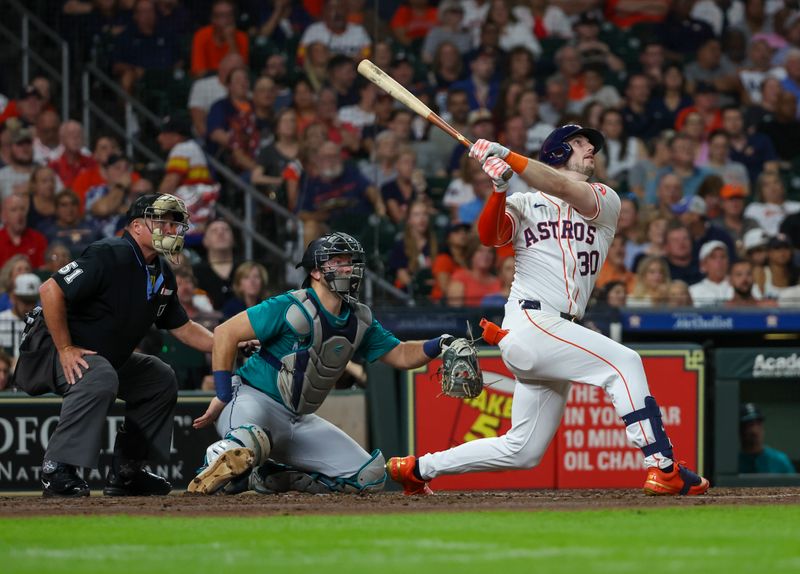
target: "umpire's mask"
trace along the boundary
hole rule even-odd
[[[132,205],[128,213],[129,221],[140,217],[144,219],[146,225],[152,236],[152,245],[157,252],[164,255],[174,264],[178,263],[177,256],[183,249],[185,235],[189,227],[189,215],[184,203],[181,199],[169,194],[159,194],[142,196]]]
[[[354,303],[358,301],[360,288],[365,270],[365,253],[359,241],[346,233],[334,232],[313,241],[309,244],[300,263],[296,267],[302,267],[310,273],[313,269],[319,269],[322,274],[322,282],[326,284],[330,290],[338,295],[345,301],[349,303]],[[341,255],[351,255],[350,263],[336,265],[329,263],[331,259]],[[303,283],[303,287],[308,287],[310,283],[310,274]],[[343,269],[350,267],[349,272]]]

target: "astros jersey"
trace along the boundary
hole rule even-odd
[[[313,334],[302,338],[293,329],[286,319],[287,312],[291,306],[301,303],[288,292],[266,300],[248,309],[247,314],[257,338],[263,346],[274,356],[279,359],[291,353],[311,346]],[[277,388],[277,371],[259,354],[253,354],[237,372],[241,376],[252,386],[264,392],[282,404],[281,395]],[[380,324],[377,320],[373,319],[372,324],[367,330],[359,347],[356,351],[355,358],[362,358],[370,362],[377,360],[398,345],[400,341]],[[321,311],[332,325],[339,327],[345,324],[351,312],[349,305],[344,305],[339,316],[330,315],[320,304]],[[308,293],[310,297],[318,298],[314,290],[309,288]]]
[[[540,300],[543,310],[582,316],[600,270],[606,257],[615,233],[620,209],[620,201],[616,191],[602,184],[592,182],[591,189],[597,200],[597,213],[590,218],[584,217],[569,204],[555,197],[533,189],[528,193],[518,193],[507,198],[506,212],[512,220],[512,239],[516,260],[516,268],[509,299]]]

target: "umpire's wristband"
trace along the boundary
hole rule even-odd
[[[214,384],[217,398],[224,403],[230,402],[232,398],[232,372],[228,370],[215,370],[213,372]]]
[[[424,352],[428,357],[432,359],[436,358],[440,355],[441,351],[441,336],[424,342],[422,347]]]

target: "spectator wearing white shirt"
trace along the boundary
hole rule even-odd
[[[689,290],[695,307],[714,306],[719,305],[733,298],[733,289],[728,280],[729,262],[727,246],[722,241],[713,240],[703,244],[700,249],[699,258],[701,272],[706,276],[703,280],[690,286]]]
[[[707,23],[713,29],[715,36],[719,37],[730,27],[735,27],[739,28],[743,26],[745,22],[744,2],[733,2],[729,1],[723,2],[712,0],[701,0],[692,7],[690,15],[693,18]]]
[[[472,32],[472,43],[474,47],[480,44],[480,32],[487,19],[490,5],[490,0],[462,0],[462,6],[464,11],[463,22],[463,27]]]
[[[63,147],[60,142],[59,133],[61,122],[59,115],[54,110],[44,109],[37,119],[35,130],[35,137],[33,142],[34,162],[45,165],[51,161],[57,159],[63,151]]]
[[[558,38],[569,39],[573,37],[572,23],[564,11],[547,0],[530,0],[529,6],[515,6],[512,11],[519,21],[526,23],[534,32],[538,39],[554,37]]]
[[[539,42],[534,35],[532,30],[527,23],[519,20],[511,11],[506,0],[492,0],[488,11],[487,20],[496,24],[500,32],[500,38],[499,45],[503,50],[507,52],[518,46],[526,48],[537,57],[542,54],[542,48]]]
[[[226,86],[227,79],[233,70],[245,67],[244,59],[238,53],[230,52],[221,60],[216,74],[196,80],[192,85],[189,96],[188,105],[194,131],[198,138],[203,139],[206,134],[206,119],[211,106],[217,101],[228,96],[228,90]]]
[[[0,346],[13,355],[15,359],[19,356],[19,345],[22,333],[25,327],[25,315],[34,308],[39,298],[39,288],[42,282],[34,273],[25,273],[17,276],[14,282],[14,289],[9,294],[11,304],[10,308],[0,312]]]
[[[322,20],[310,25],[302,35],[298,49],[298,59],[301,63],[305,57],[307,46],[315,42],[320,42],[327,46],[331,54],[340,54],[356,59],[368,57],[370,53],[371,40],[363,25],[347,22],[348,11],[345,0],[327,0],[324,6],[322,14]]]
[[[772,58],[776,50],[773,46],[770,34],[755,34],[751,40],[748,50],[749,65],[739,69],[738,74],[746,100],[753,104],[759,104],[762,100],[762,84],[766,78],[772,77],[782,81],[787,76],[784,68],[772,65]]]
[[[771,171],[765,171],[759,176],[756,184],[757,196],[760,201],[753,202],[745,208],[744,216],[754,219],[768,235],[773,236],[778,233],[780,225],[787,215],[800,212],[800,202],[785,199],[785,188],[779,174]]]
[[[356,84],[359,97],[358,103],[351,105],[341,107],[338,112],[338,118],[341,123],[352,126],[360,132],[367,126],[375,123],[376,116],[375,111],[375,105],[377,97],[377,88],[373,83],[360,77]]]

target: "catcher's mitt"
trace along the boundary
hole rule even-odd
[[[442,354],[442,365],[439,371],[441,378],[442,391],[445,395],[458,398],[474,398],[481,394],[483,387],[483,379],[478,359],[476,347],[471,339],[457,338],[445,348]]]

